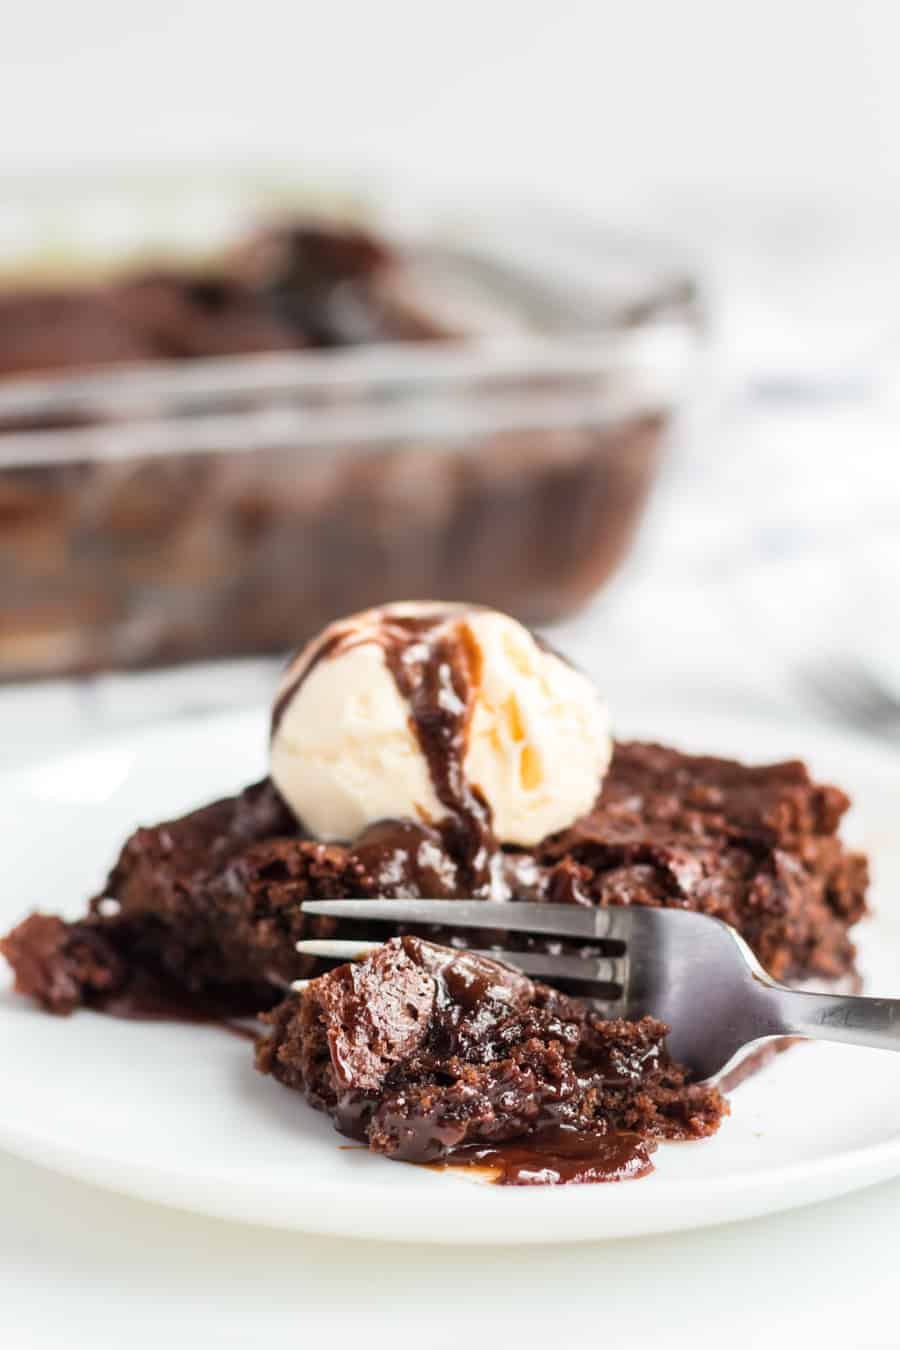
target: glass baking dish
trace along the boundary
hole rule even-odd
[[[693,279],[656,250],[564,220],[495,213],[398,227],[369,209],[366,219],[407,261],[412,290],[445,320],[444,340],[363,342],[351,347],[146,362],[0,379],[0,678],[72,672],[279,650],[292,646],[341,613],[396,598],[461,598],[502,608],[531,623],[548,623],[579,606],[609,579],[628,549],[674,418],[686,397],[700,333],[700,304]],[[87,269],[54,250],[53,276],[97,278],[107,261],[98,248]],[[34,270],[24,257],[0,270],[0,286],[28,288],[47,261]],[[144,250],[118,250],[118,267],[162,253],[152,239]],[[309,206],[280,194],[277,212],[301,217]]]

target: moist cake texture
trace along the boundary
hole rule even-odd
[[[576,1176],[564,1176],[558,1162],[551,1177],[544,1166],[528,1180],[606,1179],[598,1165],[585,1176],[591,1143],[608,1146],[610,1136],[622,1131],[647,1139],[696,1139],[713,1133],[728,1108],[716,1089],[687,1083],[684,1070],[669,1060],[662,1045],[666,1027],[648,1016],[637,1022],[605,1021],[584,1004],[493,961],[408,936],[390,940],[359,963],[340,966],[284,1001],[267,1018],[273,1030],[257,1044],[257,1066],[331,1115],[338,1130],[395,1159],[424,1162],[526,1138],[539,1144],[550,1133],[553,1150],[579,1138],[581,1159]]]
[[[0,943],[15,972],[17,989],[57,1013],[120,1002],[136,979],[150,976],[235,1014],[272,1007],[293,978],[315,975],[321,967],[294,950],[301,936],[366,936],[350,925],[303,917],[298,904],[309,897],[466,897],[471,882],[465,854],[451,833],[409,821],[381,821],[347,844],[324,844],[307,837],[267,779],[238,794],[163,824],[137,830],[127,841],[102,891],[74,925],[45,914],[30,916]],[[836,980],[854,972],[854,948],[848,931],[864,912],[867,871],[864,855],[846,849],[837,831],[849,799],[836,787],[814,783],[801,762],[754,767],[641,743],[618,743],[593,810],[570,827],[529,850],[503,847],[497,858],[512,898],[584,905],[640,904],[686,908],[720,917],[739,930],[770,974],[783,981]],[[468,935],[430,928],[422,935],[464,947]],[[491,935],[481,933],[477,946],[491,945]]]

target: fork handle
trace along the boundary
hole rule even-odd
[[[770,1010],[779,1025],[779,1033],[861,1046],[900,1051],[900,999],[853,996],[836,996],[794,991],[773,984],[769,989]]]

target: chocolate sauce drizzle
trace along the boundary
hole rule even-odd
[[[465,619],[465,611],[449,606],[420,615],[396,615],[384,611],[370,627],[354,619],[336,627],[280,693],[273,710],[271,735],[275,735],[288,706],[312,672],[322,662],[365,644],[378,644],[398,690],[410,708],[410,725],[425,757],[435,794],[448,813],[447,819],[435,823],[449,852],[458,861],[464,893],[477,897],[495,894],[503,859],[493,832],[491,810],[480,790],[467,781],[464,764],[474,700],[482,678],[482,653]]]

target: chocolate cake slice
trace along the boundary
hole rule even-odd
[[[298,905],[303,899],[351,896],[453,898],[470,893],[465,861],[451,833],[412,821],[386,821],[371,826],[350,843],[320,843],[307,836],[268,779],[239,794],[157,826],[140,829],[127,841],[103,889],[75,925],[47,915],[31,915],[0,944],[16,975],[16,988],[56,1013],[82,1006],[122,1008],[129,989],[157,977],[168,987],[236,1014],[272,1007],[292,979],[317,973],[316,965],[295,953],[295,941],[304,936],[360,936],[352,927],[338,931],[333,921],[305,919]],[[815,783],[800,762],[753,767],[722,759],[688,756],[660,745],[619,743],[593,809],[570,827],[529,849],[502,846],[497,871],[510,898],[593,905],[641,904],[687,908],[721,917],[739,930],[771,975],[784,981],[833,981],[854,974],[854,949],[848,931],[865,911],[866,860],[843,846],[838,830],[849,800],[838,788]],[[467,934],[434,930],[423,935],[465,946]]]
[[[638,1022],[604,1021],[584,1004],[493,961],[408,936],[390,940],[359,963],[339,966],[288,998],[266,1017],[273,1030],[257,1044],[257,1066],[331,1116],[339,1131],[394,1159],[423,1162],[452,1158],[492,1165],[508,1183],[616,1179],[649,1171],[648,1139],[697,1139],[714,1133],[728,1107],[716,1089],[688,1083],[684,1070],[669,1060],[662,1045],[667,1027],[647,1016]],[[511,1154],[502,1147],[515,1140]]]

